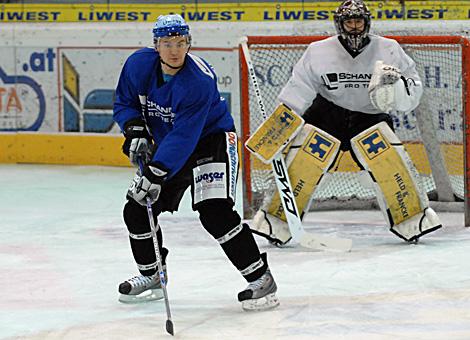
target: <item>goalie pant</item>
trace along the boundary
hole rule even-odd
[[[391,117],[387,114],[367,114],[348,110],[340,107],[318,95],[303,117],[306,122],[320,128],[324,131],[337,137],[341,142],[340,147],[341,151],[353,151],[351,145],[351,139],[378,123],[387,124],[393,141],[396,147],[401,144],[392,131],[393,126]],[[397,214],[391,213],[383,194],[377,182],[370,181],[369,176],[360,176],[362,182],[367,181],[367,185],[376,191],[380,207],[393,233],[408,241],[413,241],[422,235],[437,229],[441,226],[440,222],[436,214],[429,208],[426,195],[421,192],[418,176],[414,174],[414,167],[409,160],[406,164],[411,171],[419,198],[420,214],[404,222],[403,219],[396,218]],[[290,239],[290,234],[285,222],[273,216],[266,216],[267,211],[276,216],[275,210],[272,205],[273,196],[268,196],[263,203],[262,208],[255,216],[251,227],[257,232],[268,234],[271,238],[271,242],[279,244],[287,243]],[[360,169],[364,170],[367,165],[364,161],[357,158],[354,152],[350,153]],[[320,174],[312,181],[318,181],[312,187],[312,191],[304,194],[311,196],[321,178]],[[337,166],[340,154],[329,170],[334,171]],[[399,154],[408,159],[403,147]],[[308,211],[308,205],[304,203],[302,212]],[[289,160],[291,151],[288,153],[287,160]],[[299,144],[304,142],[295,140]],[[363,175],[369,173],[363,172]]]
[[[185,190],[190,186],[193,200],[193,209],[199,212],[200,221],[205,229],[216,239],[231,262],[248,282],[256,281],[267,271],[267,263],[262,258],[253,236],[248,226],[241,224],[241,218],[234,209],[234,189],[238,173],[238,165],[237,138],[235,132],[227,132],[207,136],[200,141],[193,153],[182,169],[173,177],[163,183],[159,199],[152,207],[155,220],[164,211],[172,212],[177,211]],[[156,259],[149,221],[146,208],[134,201],[130,196],[123,210],[124,220],[129,232],[129,238],[134,259],[141,274],[146,276],[153,275],[156,271]],[[167,250],[163,246],[162,230],[158,228],[157,235],[159,247],[165,261]],[[189,240],[192,230],[186,229],[186,236]],[[217,185],[208,185],[216,182]]]

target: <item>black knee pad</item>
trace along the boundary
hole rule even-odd
[[[213,199],[200,203],[197,209],[200,215],[199,216],[201,222],[205,229],[216,239],[221,237],[236,226],[240,224],[241,220],[240,216],[233,208],[233,204],[223,199]]]
[[[125,205],[123,211],[123,215],[124,221],[129,231],[134,234],[140,234],[145,233],[150,231],[150,226],[148,214],[146,208],[132,200],[129,200]]]
[[[136,235],[147,233],[151,231],[149,219],[147,209],[134,201],[135,200],[129,200],[125,205],[123,211],[123,218],[129,232]],[[154,211],[153,211],[155,226],[157,229],[157,236],[160,246],[162,242],[162,232],[158,225],[158,214]]]
[[[124,205],[123,215],[125,223],[130,234],[135,234],[129,236],[130,243],[132,252],[135,260],[138,265],[146,265],[154,263],[156,261],[154,243],[153,238],[149,234],[151,230],[147,209],[131,199]],[[167,249],[162,247],[163,241],[163,237],[162,232],[157,223],[157,215],[154,210],[154,220],[157,225],[154,227],[158,228],[156,232],[157,240],[162,257],[162,263],[165,264],[168,251]],[[152,275],[155,273],[155,269],[149,269],[147,270],[139,269],[142,275]],[[136,238],[136,236],[140,236],[140,238]]]

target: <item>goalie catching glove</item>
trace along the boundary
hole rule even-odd
[[[144,167],[143,174],[138,170],[128,190],[127,196],[133,199],[141,205],[146,206],[147,202],[147,197],[150,198],[150,202],[151,204],[155,203],[158,199],[161,190],[161,186],[166,177],[168,172],[162,169],[154,164],[150,163]]]
[[[138,163],[138,159],[141,158],[145,165],[151,159],[152,149],[152,138],[147,130],[145,122],[142,119],[138,118],[129,121],[125,124],[124,131],[125,140],[122,147],[123,153],[129,157],[130,161],[135,167],[139,167]]]
[[[377,109],[385,113],[389,113],[392,111],[409,111],[415,108],[418,104],[410,90],[407,80],[402,74],[399,68],[385,64],[379,60],[376,63],[368,88],[369,96],[372,103]]]

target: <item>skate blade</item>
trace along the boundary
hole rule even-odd
[[[138,295],[132,295],[120,294],[119,299],[120,302],[125,303],[129,303],[129,304],[146,302],[150,301],[159,300],[163,298],[163,290],[161,289],[152,289],[145,291]]]
[[[273,294],[269,294],[264,297],[257,299],[253,299],[242,301],[242,306],[243,310],[248,311],[260,311],[273,309],[273,308],[277,307],[280,303],[275,293],[271,293]]]

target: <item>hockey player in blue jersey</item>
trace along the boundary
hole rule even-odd
[[[125,135],[123,150],[135,166],[140,158],[146,162],[142,173],[138,171],[128,191],[123,213],[124,220],[128,230],[132,252],[140,274],[120,284],[120,302],[137,302],[162,298],[162,290],[156,267],[156,257],[146,207],[147,196],[151,199],[155,222],[160,212],[176,212],[186,188],[191,187],[192,209],[198,211],[202,225],[219,243],[229,259],[249,284],[247,288],[237,295],[244,309],[270,309],[280,304],[275,295],[277,288],[267,264],[266,254],[261,254],[248,226],[241,223],[241,218],[234,209],[234,204],[238,171],[238,144],[233,121],[225,101],[218,93],[216,76],[211,66],[201,58],[189,53],[191,42],[189,27],[180,15],[165,15],[159,17],[153,30],[155,48],[144,48],[137,51],[128,58],[122,70],[117,87],[114,108],[114,118]],[[162,229],[158,225],[157,236],[164,269],[168,250],[163,247]]]

